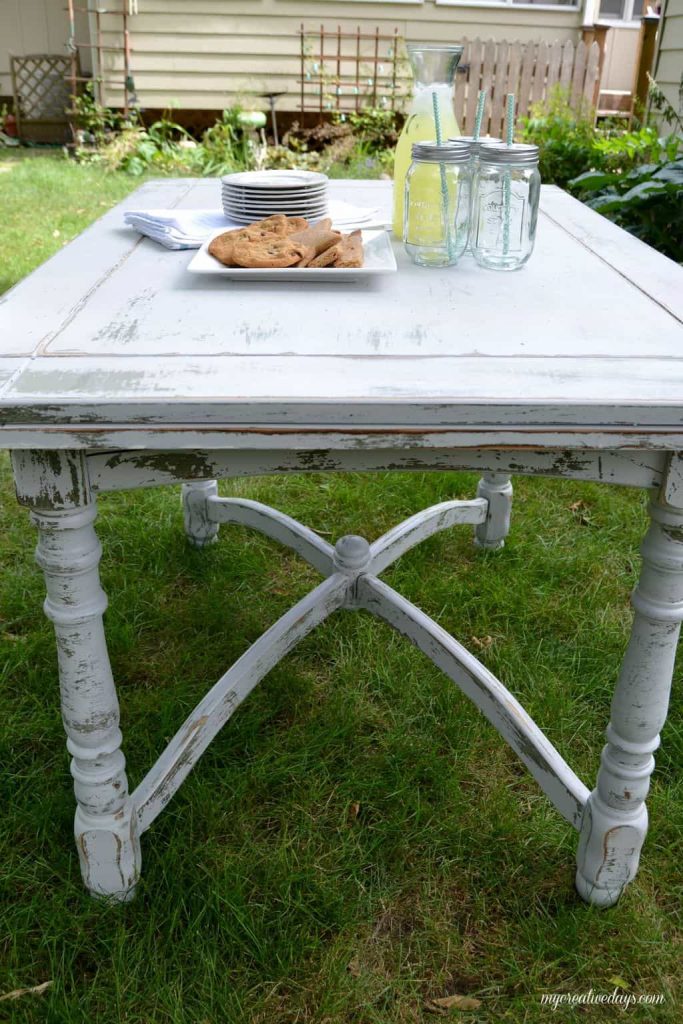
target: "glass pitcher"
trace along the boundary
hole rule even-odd
[[[459,135],[459,130],[455,117],[453,99],[455,73],[464,49],[461,45],[438,45],[415,43],[406,46],[414,77],[414,93],[408,111],[408,115],[396,147],[394,170],[394,205],[393,226],[394,234],[401,239],[403,235],[403,207],[405,178],[412,159],[412,144],[436,138],[432,93],[437,94],[443,140]]]

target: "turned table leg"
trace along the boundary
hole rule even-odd
[[[92,893],[124,900],[131,898],[140,870],[140,850],[136,816],[130,803],[119,725],[119,707],[105,640],[102,616],[108,602],[100,585],[98,565],[102,551],[94,528],[96,504],[89,492],[85,462],[76,452],[18,452],[13,457],[19,500],[31,507],[31,518],[40,531],[36,558],[44,574],[47,592],[44,611],[55,627],[62,709],[76,797],[75,834],[84,883]],[[69,492],[63,489],[68,479]]]
[[[215,542],[218,536],[219,527],[218,523],[210,521],[207,516],[208,505],[206,500],[210,497],[216,497],[218,493],[217,481],[212,480],[192,482],[182,485],[182,500],[184,519],[184,529],[189,542],[193,547],[201,548]]]
[[[596,786],[589,798],[583,816],[577,858],[576,887],[583,900],[602,907],[612,906],[637,872],[640,853],[648,827],[646,800],[660,732],[666,718],[677,644],[683,612],[683,509],[670,506],[660,497],[650,505],[651,524],[642,547],[642,567],[638,584],[632,596],[635,615],[630,639],[617,683]]]
[[[477,496],[486,499],[488,503],[487,516],[485,522],[475,527],[475,544],[479,547],[490,549],[499,549],[503,547],[510,528],[513,489],[510,477],[504,474],[492,473],[485,473],[478,483]]]

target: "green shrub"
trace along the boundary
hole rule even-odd
[[[594,155],[593,166],[609,171],[625,173],[642,164],[657,163],[662,157],[662,148],[666,146],[666,140],[660,139],[656,126],[652,125],[632,131],[606,130],[596,131],[593,146]],[[674,143],[674,149],[670,155],[673,160],[677,148]]]
[[[359,156],[374,156],[394,147],[398,141],[400,116],[396,111],[377,108],[366,108],[359,111],[340,114],[338,119],[350,125]]]
[[[558,86],[553,89],[545,102],[532,107],[530,117],[521,119],[520,128],[520,141],[533,142],[539,146],[539,168],[543,182],[565,187],[570,179],[595,166],[595,139],[594,114],[591,108],[584,105],[577,111],[570,104],[568,91]]]
[[[570,182],[573,191],[591,207],[676,261],[683,262],[683,139],[673,136],[663,142],[662,152],[670,152],[675,143],[679,157],[675,159],[640,165],[625,173],[617,171],[593,171],[582,174]]]

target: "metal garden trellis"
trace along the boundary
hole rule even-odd
[[[385,107],[392,110],[398,110],[407,94],[411,76],[403,70],[404,59],[400,51],[403,43],[397,28],[390,34],[381,34],[378,27],[374,33],[362,32],[360,26],[353,32],[344,32],[339,24],[334,32],[321,24],[318,31],[307,30],[303,22],[300,27],[300,111],[317,111],[321,120],[330,111],[358,111],[364,107]]]

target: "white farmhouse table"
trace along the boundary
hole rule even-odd
[[[11,450],[17,491],[39,531],[37,558],[47,580],[45,610],[56,631],[63,717],[77,801],[75,832],[85,885],[94,893],[124,900],[132,896],[140,869],[140,836],[169,801],[209,743],[261,677],[336,608],[364,608],[408,637],[464,691],[516,752],[562,816],[580,832],[576,886],[586,902],[611,906],[636,872],[647,825],[645,801],[668,701],[683,602],[683,270],[556,188],[543,188],[536,252],[525,270],[514,274],[486,273],[467,260],[455,269],[416,269],[397,245],[398,274],[350,283],[237,283],[187,274],[191,252],[170,252],[123,227],[125,208],[216,207],[220,195],[216,181],[167,180],[146,184],[0,299],[0,446]],[[595,789],[589,791],[504,685],[439,626],[377,577],[394,559],[432,533],[469,523],[481,548],[500,548],[509,528],[513,474],[555,476],[649,489],[652,497],[640,579],[633,595],[634,623],[616,688]],[[183,482],[184,526],[190,542],[200,547],[216,539],[220,523],[247,524],[296,551],[319,571],[324,580],[265,633],[209,691],[135,790],[128,794],[116,692],[101,619],[107,603],[99,581],[100,546],[94,530],[98,492]],[[413,516],[371,544],[357,536],[341,537],[333,547],[303,525],[257,502],[217,496],[216,478],[309,471],[481,470],[477,498],[443,503]],[[391,212],[391,186],[386,182],[334,182],[335,194]]]

